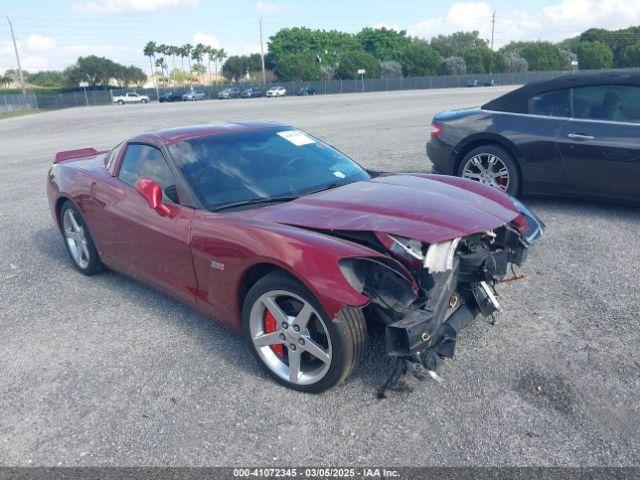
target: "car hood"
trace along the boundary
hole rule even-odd
[[[463,179],[440,180],[411,175],[384,175],[368,181],[356,182],[340,187],[301,197],[293,201],[272,206],[237,212],[232,215],[252,220],[284,224],[318,230],[359,231],[383,232],[426,242],[432,244],[496,228],[512,221],[520,213],[510,203],[507,196],[497,191],[484,191],[479,184],[469,181],[469,189]]]

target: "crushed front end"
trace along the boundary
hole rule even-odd
[[[479,315],[493,323],[501,308],[497,300],[496,284],[509,278],[518,278],[513,267],[523,265],[531,246],[537,242],[543,233],[544,225],[534,214],[516,200],[511,200],[520,213],[514,220],[495,229],[437,243],[431,244],[384,233],[376,232],[368,236],[363,234],[343,234],[348,238],[386,252],[387,258],[367,258],[345,259],[340,264],[342,271],[351,284],[370,299],[366,314],[385,325],[387,354],[420,365],[433,373],[443,359],[453,357],[457,337],[461,329]]]

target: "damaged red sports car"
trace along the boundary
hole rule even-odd
[[[495,189],[465,179],[423,174],[390,174],[366,170],[333,147],[294,127],[268,122],[237,122],[160,130],[131,137],[106,153],[89,148],[58,153],[48,175],[48,199],[73,264],[82,274],[94,275],[106,267],[150,284],[246,336],[251,351],[271,377],[293,389],[316,392],[325,390],[348,378],[364,354],[368,321],[385,324],[387,354],[433,371],[444,357],[452,357],[458,331],[477,316],[492,316],[499,308],[493,284],[506,277],[510,263],[520,265],[543,231],[543,224],[520,202]]]

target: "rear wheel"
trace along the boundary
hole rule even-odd
[[[67,201],[62,207],[60,213],[62,232],[69,255],[73,263],[77,270],[86,275],[93,275],[100,272],[103,267],[92,239],[91,235],[87,226],[79,211],[71,202]]]
[[[520,178],[518,170],[512,155],[502,148],[495,145],[488,144],[476,148],[467,153],[461,162],[457,172],[459,176],[491,186],[509,194],[514,195],[518,193],[520,188]]]
[[[346,379],[355,368],[362,357],[366,340],[366,324],[362,312],[357,309],[342,311],[333,322],[327,316],[319,302],[301,283],[286,273],[277,272],[264,276],[249,291],[243,304],[243,329],[251,351],[268,374],[281,384],[293,389],[314,393],[326,390]]]

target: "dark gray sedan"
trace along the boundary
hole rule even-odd
[[[640,202],[640,73],[605,73],[594,75],[572,75],[525,85],[477,108],[439,112],[433,119],[427,153],[437,173],[456,175],[488,184],[512,194],[543,194],[588,196],[635,202]]]

